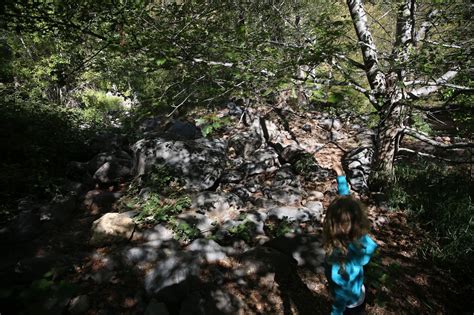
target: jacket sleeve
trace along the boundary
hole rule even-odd
[[[357,265],[352,263],[349,261],[345,263],[345,271],[344,275],[340,275],[340,265],[336,263],[331,266],[331,278],[335,285],[334,285],[332,289],[333,299],[331,315],[342,314],[344,311],[347,304],[357,298],[357,294],[352,290],[352,284],[361,273],[362,266]]]
[[[337,176],[338,192],[338,194],[343,196],[348,195],[350,195],[350,192],[346,177],[342,175],[341,176]]]
[[[349,301],[353,301],[360,293],[355,288],[354,283],[358,282],[362,284],[363,278],[363,266],[367,264],[378,246],[367,234],[360,239],[357,247],[352,244],[348,246],[350,249],[347,261],[345,263],[344,268],[345,272],[341,274],[340,269],[341,267],[339,263],[333,263],[330,267],[330,276],[335,285],[333,288],[333,296],[332,315],[339,314],[343,314],[345,307]]]
[[[372,238],[366,234],[359,240],[359,246],[356,247],[353,243],[349,245],[350,251],[350,261],[354,264],[361,266],[366,265],[370,260],[373,254],[378,246]]]

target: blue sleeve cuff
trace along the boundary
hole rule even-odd
[[[337,176],[338,192],[339,195],[343,196],[350,195],[350,192],[346,177],[342,175],[343,176]]]

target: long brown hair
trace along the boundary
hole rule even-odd
[[[365,206],[359,201],[350,196],[342,196],[335,199],[330,205],[327,210],[323,225],[324,247],[329,258],[334,254],[338,257],[334,257],[334,259],[339,260],[343,260],[347,254],[349,244],[354,243],[357,247],[357,240],[369,231],[370,224],[366,212]]]

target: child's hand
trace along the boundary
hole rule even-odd
[[[343,176],[344,174],[344,173],[341,163],[338,161],[333,161],[333,170],[336,172],[337,176]]]

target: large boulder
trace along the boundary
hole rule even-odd
[[[290,222],[305,222],[317,218],[319,214],[313,210],[301,207],[295,207],[283,206],[281,207],[276,207],[269,210],[267,214],[269,218],[275,218],[281,220],[286,220]]]
[[[112,152],[104,152],[97,155],[93,158],[87,163],[88,172],[93,175],[93,179],[97,182],[101,183],[106,184],[117,182],[124,178],[126,178],[131,175],[132,157],[126,152],[122,150],[116,150]]]
[[[256,150],[249,155],[249,160],[242,164],[240,168],[242,172],[248,176],[253,175],[275,171],[280,165],[278,158],[278,155],[274,149],[270,147],[264,147]]]
[[[177,120],[170,124],[166,130],[166,135],[172,139],[179,140],[193,140],[202,137],[202,133],[200,128],[189,122],[185,122]]]
[[[231,208],[236,209],[240,208],[244,205],[237,195],[231,193],[217,192],[205,191],[195,194],[192,198],[192,208],[200,210],[203,212],[216,212],[218,213],[227,211]]]
[[[156,293],[165,288],[178,285],[184,282],[188,279],[198,275],[201,269],[208,264],[229,259],[227,253],[232,249],[221,246],[212,240],[198,239],[189,245],[185,251],[179,250],[173,251],[165,258],[161,259],[154,269],[147,271],[145,278],[145,288],[148,293]]]
[[[132,219],[128,216],[124,214],[118,213],[107,213],[97,220],[93,222],[92,231],[92,236],[90,242],[94,245],[102,245],[116,241],[127,240],[131,238],[134,231],[135,224]]]
[[[264,193],[266,197],[275,201],[278,203],[285,205],[295,205],[297,206],[301,204],[303,192],[300,189],[289,186],[281,186],[280,188],[264,189]]]
[[[242,156],[246,158],[252,156],[254,152],[260,148],[263,144],[263,140],[260,134],[256,132],[250,131],[246,131],[248,132],[237,133],[229,139],[229,144],[228,149],[234,151],[238,156]]]
[[[113,160],[103,164],[93,175],[94,180],[104,184],[116,182],[131,175],[131,169],[126,165],[120,164],[117,160]]]
[[[154,139],[142,139],[135,143],[132,148],[134,152],[133,174],[140,176],[144,175],[151,170],[155,164],[161,164],[171,169],[174,173],[185,181],[185,188],[192,191],[200,191],[208,189],[213,186],[222,174],[226,157],[225,153],[226,149],[226,143],[221,140],[215,140],[204,138],[193,140],[180,141],[166,140],[162,138],[156,138]]]

